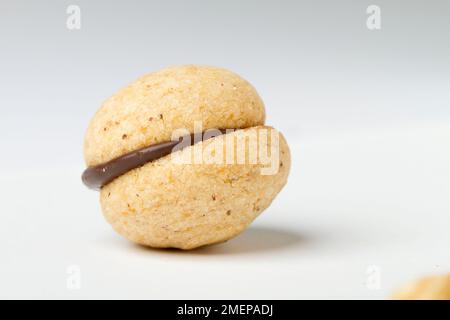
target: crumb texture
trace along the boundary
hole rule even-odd
[[[291,163],[289,149],[284,138],[280,133],[279,146],[278,170],[276,174],[262,176],[261,168],[267,166],[259,161],[251,163],[248,156],[250,146],[246,147],[246,163],[236,164],[217,163],[205,164],[184,164],[174,163],[172,156],[188,156],[198,151],[206,156],[213,150],[217,150],[224,143],[225,139],[236,138],[268,127],[259,126],[212,138],[181,150],[126,173],[103,188],[100,193],[101,206],[106,219],[118,233],[137,243],[149,246],[162,248],[171,247],[187,249],[225,241],[239,234],[268,206],[286,183]],[[267,142],[259,142],[257,147],[269,147],[272,142],[269,138]]]
[[[394,294],[392,298],[396,300],[450,300],[450,274],[446,275],[441,275],[429,276],[410,283],[403,287]]]
[[[224,69],[214,67],[190,65],[172,67],[145,75],[107,99],[91,120],[86,133],[84,144],[85,163],[89,166],[93,166],[106,162],[124,154],[149,145],[170,140],[173,130],[186,127],[190,132],[194,132],[194,125],[195,121],[201,121],[204,130],[211,128],[246,128],[264,124],[265,118],[265,112],[263,103],[256,91],[248,82],[237,75]]]

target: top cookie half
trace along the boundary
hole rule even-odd
[[[223,129],[230,128],[247,128],[264,124],[265,118],[264,104],[254,88],[248,82],[232,72],[220,68],[204,66],[187,65],[167,68],[144,76],[119,91],[109,98],[96,113],[92,119],[87,130],[84,143],[84,152],[86,164],[90,166],[101,164],[120,156],[146,146],[171,140],[173,131],[182,127],[194,133],[194,125],[201,123],[203,131],[213,128]]]

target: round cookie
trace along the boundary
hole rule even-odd
[[[274,163],[277,167],[276,174],[262,175],[261,169],[268,166],[259,162],[251,164],[247,155],[244,164],[178,164],[171,160],[176,154],[169,155],[128,172],[101,189],[101,205],[106,218],[118,233],[135,242],[154,247],[172,247],[189,249],[230,239],[244,230],[261,212],[267,208],[286,182],[290,166],[290,154],[286,141],[280,133],[279,138],[279,160]],[[216,150],[221,148],[220,144],[233,136],[237,138],[262,130],[273,130],[274,135],[279,133],[268,127],[253,127],[213,138],[178,151],[181,157],[197,152],[204,153],[206,148]],[[257,147],[270,148],[270,141],[266,141]],[[251,151],[247,145],[246,155]]]
[[[212,67],[189,65],[168,68],[142,77],[109,98],[96,113],[90,123],[85,138],[84,148],[85,160],[88,168],[83,175],[83,181],[90,187],[88,180],[112,172],[119,167],[128,169],[101,184],[100,199],[102,210],[106,219],[119,234],[137,243],[160,248],[174,247],[184,249],[191,249],[201,246],[225,241],[242,232],[272,201],[286,183],[290,167],[290,155],[288,146],[283,136],[273,128],[264,125],[265,119],[264,105],[254,88],[246,81],[237,75],[224,69]],[[123,166],[124,161],[141,161],[148,150],[171,142],[175,131],[182,129],[188,138],[193,133],[198,134],[198,123],[203,133],[208,134],[208,129],[222,129],[218,136],[209,137],[145,161],[137,165]],[[229,132],[224,129],[236,129]]]
[[[187,128],[193,133],[195,121],[201,122],[204,130],[211,128],[246,128],[264,124],[265,118],[264,104],[254,88],[245,80],[233,73],[221,68],[202,66],[189,65],[172,67],[146,75],[120,90],[106,101],[93,117],[89,125],[85,138],[84,149],[85,161],[88,166],[92,166],[106,162],[121,155],[149,145],[170,140],[172,132],[179,128]]]
[[[391,299],[398,300],[450,300],[450,274],[442,275],[434,275],[425,277],[407,284],[394,293]]]

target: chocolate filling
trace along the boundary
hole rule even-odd
[[[160,143],[145,147],[139,149],[118,157],[105,163],[90,167],[85,170],[82,175],[82,180],[85,185],[91,189],[98,190],[116,178],[131,170],[139,167],[149,162],[153,161],[170,154],[174,151],[181,150],[177,146],[180,142],[182,147],[191,146],[196,143],[225,133],[234,131],[234,129],[217,129],[215,130],[208,130],[204,133],[200,134],[194,134],[183,136],[178,139]]]

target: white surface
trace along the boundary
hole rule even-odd
[[[450,84],[449,1],[377,0],[381,10],[381,30],[367,30],[367,6],[373,2],[355,1],[256,1],[182,1],[109,1],[105,0],[49,1],[4,0],[0,1],[0,128],[0,197],[0,297],[85,298],[386,298],[396,286],[425,273],[450,272]],[[291,145],[294,166],[287,186],[267,211],[241,236],[225,244],[191,252],[145,250],[117,236],[101,216],[97,193],[86,189],[79,180],[82,169],[82,139],[90,118],[107,97],[139,76],[170,65],[187,63],[210,64],[236,71],[253,84],[265,102],[268,123],[283,132]],[[65,28],[69,3],[81,6],[81,29],[76,31]],[[81,267],[81,290],[67,290],[67,269],[71,264]],[[368,290],[366,269],[375,264],[381,271],[381,290]]]
[[[450,271],[450,122],[388,128],[373,129],[309,136],[291,141],[293,165],[288,184],[270,208],[260,216],[244,234],[224,244],[189,252],[146,249],[132,244],[115,234],[101,216],[97,193],[86,189],[80,182],[82,167],[66,168],[12,170],[2,174],[1,192],[3,201],[0,234],[1,263],[0,268],[0,298],[245,298],[385,298],[399,285],[420,275]],[[81,271],[81,289],[72,291],[67,288],[67,267],[78,265]],[[373,264],[380,269],[380,290],[369,289],[367,269]]]

